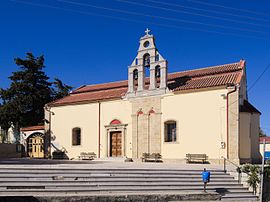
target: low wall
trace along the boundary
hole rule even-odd
[[[221,199],[220,195],[216,193],[191,193],[187,194],[143,194],[131,195],[133,194],[127,195],[107,195],[109,194],[100,195],[78,196],[79,195],[71,196],[57,196],[53,197],[45,196],[39,196],[35,197],[31,196],[27,196],[23,197],[24,196],[17,197],[13,196],[7,197],[0,197],[0,201],[13,202],[50,202],[64,202],[68,201],[77,202],[97,202],[95,201],[104,202],[136,202],[141,201],[141,202],[145,201],[150,202],[156,202],[179,201],[216,201]]]
[[[18,158],[22,157],[22,153],[21,149],[22,147],[20,145],[16,144],[0,143],[0,158]]]
[[[263,201],[270,201],[270,180],[268,177],[266,180],[265,178],[264,184],[264,188]]]

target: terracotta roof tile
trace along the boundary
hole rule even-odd
[[[260,143],[263,143],[264,140],[264,138],[266,143],[270,143],[270,137],[268,136],[264,137],[260,137]]]
[[[24,127],[20,129],[22,132],[31,131],[40,130],[44,130],[44,125],[36,125],[38,126],[34,126]]]
[[[242,76],[243,69],[245,65],[245,61],[241,60],[240,62],[210,67],[186,71],[179,72],[168,74],[168,88],[173,91],[180,91],[184,90],[206,88],[211,87],[222,86],[240,83]],[[91,102],[100,100],[113,99],[119,99],[124,96],[127,91],[128,85],[128,80],[121,81],[101,84],[83,86],[76,89],[68,96],[48,104],[51,105],[62,105],[78,103]],[[149,78],[146,78],[146,85],[149,84]]]

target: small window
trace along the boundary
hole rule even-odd
[[[73,128],[72,131],[72,144],[73,146],[80,145],[81,145],[81,129],[79,128]]]
[[[165,142],[176,142],[177,136],[176,126],[176,122],[174,121],[169,121],[165,122],[164,128],[165,136]]]
[[[138,58],[136,58],[135,61],[135,65],[138,65]]]
[[[159,61],[159,55],[158,53],[155,57],[155,61]]]

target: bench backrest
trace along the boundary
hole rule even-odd
[[[205,154],[186,154],[186,157],[195,158],[205,158],[208,156]]]

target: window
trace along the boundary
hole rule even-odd
[[[159,61],[159,55],[158,53],[155,57],[155,61]]]
[[[136,68],[133,72],[133,80],[137,80],[138,78],[138,70]]]
[[[77,127],[78,128],[73,128],[72,131],[72,144],[73,146],[80,145],[81,145],[81,129]]]
[[[176,142],[177,135],[176,130],[176,122],[174,121],[169,121],[165,122],[164,128],[165,136],[165,142]]]
[[[160,77],[160,66],[158,64],[155,68],[155,77],[158,78]]]
[[[143,66],[146,67],[150,67],[150,56],[147,52],[143,57]]]
[[[135,61],[135,65],[138,65],[138,58],[136,58]]]

